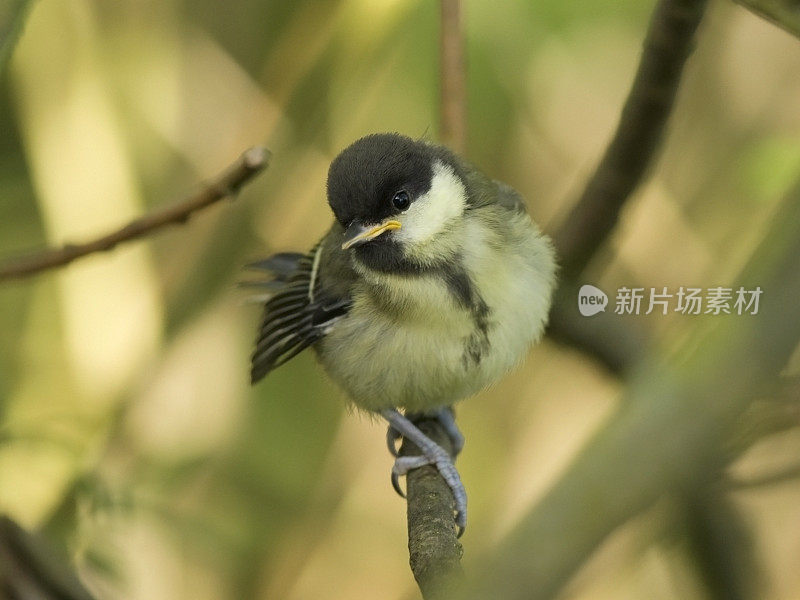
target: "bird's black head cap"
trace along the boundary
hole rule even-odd
[[[437,156],[437,147],[396,133],[381,133],[366,136],[356,141],[340,153],[331,164],[328,175],[327,186],[328,201],[338,221],[345,227],[356,219],[369,224],[379,222],[398,211],[392,204],[392,198],[398,191],[403,190],[408,193],[412,201],[429,190],[433,173],[433,163]]]

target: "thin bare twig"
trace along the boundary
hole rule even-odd
[[[660,0],[655,9],[644,44],[644,49],[632,87],[625,104],[615,133],[602,159],[580,198],[554,238],[565,280],[574,278],[586,265],[616,225],[623,205],[642,180],[657,154],[661,143],[665,126],[673,107],[684,66],[694,47],[695,33],[703,15],[707,2],[703,0]]]
[[[110,250],[121,243],[143,237],[163,227],[186,222],[192,214],[226,197],[233,195],[242,185],[267,167],[270,154],[266,148],[255,147],[245,151],[238,160],[195,194],[183,201],[156,211],[132,221],[120,229],[91,241],[80,244],[68,244],[58,248],[49,249],[29,256],[7,261],[0,269],[0,282],[7,280],[25,277],[68,264],[75,260],[97,252]]]
[[[462,22],[461,0],[440,0],[441,14],[440,61],[441,101],[440,112],[442,141],[456,152],[464,154],[466,148],[466,83],[464,49],[464,36]]]

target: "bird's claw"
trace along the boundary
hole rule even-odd
[[[407,497],[405,493],[400,485],[399,479],[400,475],[397,474],[393,469],[391,473],[391,480],[392,486],[395,491],[401,498],[406,499]]]
[[[429,454],[410,456],[398,456],[392,469],[391,479],[393,488],[402,498],[406,497],[399,483],[399,477],[405,475],[410,471],[428,465],[434,465],[452,492],[455,505],[456,516],[455,520],[458,527],[458,538],[462,535],[466,527],[467,511],[467,495],[459,474],[450,456],[440,447],[436,446]]]
[[[406,494],[402,489],[399,482],[399,477],[406,475],[409,471],[434,463],[427,456],[421,455],[415,456],[398,456],[393,466],[391,474],[391,480],[393,488],[402,498],[406,498]]]
[[[401,439],[402,435],[390,424],[387,429],[386,438],[387,447],[391,455],[395,457],[398,457],[397,441]],[[396,485],[394,489],[397,489]]]

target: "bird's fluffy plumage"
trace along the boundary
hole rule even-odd
[[[296,260],[296,266],[285,279],[284,286],[267,304],[251,371],[254,381],[312,344],[327,372],[340,384],[357,406],[370,410],[399,407],[415,410],[432,410],[471,395],[489,385],[514,366],[541,335],[546,322],[554,281],[555,263],[551,244],[532,222],[519,195],[507,185],[490,180],[443,147],[393,134],[378,134],[358,140],[332,162],[328,182],[328,197],[337,221],[310,254]],[[353,221],[375,224],[389,218],[398,220],[400,228],[348,250],[341,249],[345,230]],[[414,198],[409,208],[401,211],[392,207],[391,198],[401,188]]]

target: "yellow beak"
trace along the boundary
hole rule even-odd
[[[353,222],[347,229],[344,236],[344,241],[341,247],[345,250],[357,245],[365,243],[377,237],[387,231],[393,230],[401,228],[401,223],[396,220],[388,220],[376,225],[364,226],[357,222]]]

